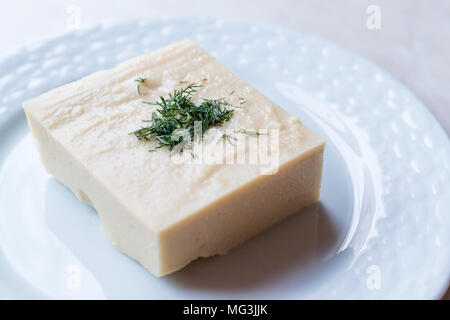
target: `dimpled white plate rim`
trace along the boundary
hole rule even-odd
[[[65,34],[19,50],[0,60],[0,290],[1,298],[72,298],[213,299],[246,298],[291,299],[314,298],[439,298],[447,286],[450,270],[450,145],[446,135],[424,106],[403,86],[384,71],[361,58],[317,37],[274,26],[234,21],[207,19],[153,19],[118,23]],[[43,170],[20,104],[27,99],[101,69],[109,68],[125,60],[185,38],[192,39],[262,92],[324,137],[327,141],[321,198],[319,203],[286,220],[224,256],[198,260],[179,272],[164,278],[155,278],[137,263],[119,252],[105,238],[95,211],[75,198],[73,194]]]

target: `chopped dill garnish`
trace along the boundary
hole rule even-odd
[[[240,106],[241,105],[247,102],[248,101],[244,98],[239,97],[240,102]]]
[[[143,83],[146,81],[146,78],[138,77],[140,78],[138,78],[133,81],[138,82],[139,82],[137,85],[137,92],[138,96],[141,96],[140,89],[139,83]]]
[[[230,96],[234,94],[235,92],[235,90],[232,90],[229,94]]]
[[[221,141],[225,140],[227,142],[233,145],[235,145],[235,143],[237,140],[237,138],[229,134],[225,134],[225,132],[219,139],[217,142],[218,144]]]
[[[218,143],[221,141],[225,141],[233,145],[235,145],[235,144],[238,139],[233,135],[239,134],[243,134],[254,137],[259,137],[260,135],[264,135],[267,133],[260,133],[260,132],[243,129],[241,128],[242,129],[233,130],[235,131],[231,134],[227,134],[227,133],[222,134],[217,142]]]
[[[235,133],[245,134],[253,137],[260,137],[258,136],[263,135],[266,133],[262,133],[255,131],[254,131],[243,129],[237,129],[239,130],[235,130]]]
[[[226,108],[231,105],[223,99],[209,99],[203,98],[201,103],[197,105],[192,100],[193,95],[201,85],[191,84],[183,89],[176,89],[165,98],[161,96],[157,102],[153,103],[142,101],[145,103],[155,105],[160,107],[152,113],[151,125],[132,132],[139,140],[146,141],[157,141],[156,149],[167,147],[171,152],[178,143],[183,142],[183,135],[173,139],[174,136],[177,132],[182,131],[189,135],[192,141],[194,137],[194,123],[198,121],[201,122],[202,136],[209,128],[222,125],[225,122],[230,120],[233,115],[234,109]]]

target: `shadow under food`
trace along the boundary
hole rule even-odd
[[[340,236],[326,208],[320,203],[315,203],[277,224],[224,255],[198,259],[176,273],[160,279],[176,286],[180,286],[190,290],[206,290],[210,292],[238,292],[243,293],[263,288],[274,283],[278,285],[295,277],[295,281],[303,282],[302,275],[316,262],[326,259],[336,253]],[[120,256],[126,257],[111,245],[101,230],[99,219],[94,209],[81,202],[66,188],[52,177],[47,183],[46,200],[46,218],[49,227],[62,242],[67,245],[77,257],[102,284],[107,292],[127,292],[127,297],[132,297],[136,286],[142,285],[142,281],[149,273],[133,259],[119,259]],[[55,198],[62,199],[67,205],[67,210],[61,210],[60,206],[53,203]],[[120,277],[124,281],[117,281],[117,270],[129,270]],[[108,268],[108,263],[115,261],[115,268]]]
[[[234,249],[225,255],[198,259],[183,269],[166,278],[178,285],[194,289],[205,289],[215,291],[236,291],[260,289],[276,281],[280,281],[284,277],[288,278],[293,273],[298,274],[309,269],[315,262],[322,260],[335,253],[337,249],[338,233],[325,207],[320,203],[316,203],[293,215]]]

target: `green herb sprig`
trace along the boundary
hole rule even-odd
[[[218,144],[221,141],[225,141],[233,145],[235,145],[236,141],[238,140],[235,135],[238,134],[242,134],[257,138],[258,137],[262,135],[266,135],[266,133],[262,133],[255,131],[254,131],[241,128],[235,130],[230,134],[225,133],[221,135],[218,141],[217,140]]]
[[[146,78],[144,78],[140,77],[136,79],[133,81],[138,82],[137,87],[137,92],[138,96],[141,96],[140,87],[139,83],[144,83],[146,80]]]
[[[239,129],[235,130],[235,133],[249,135],[247,136],[258,137],[261,135],[265,135],[265,133],[262,133],[255,131],[244,129],[240,128],[242,129]]]
[[[173,135],[176,130],[183,130],[190,135],[191,141],[194,137],[194,123],[200,120],[202,127],[202,136],[209,128],[221,125],[232,118],[234,110],[228,102],[224,98],[218,99],[207,99],[203,98],[200,104],[195,104],[192,100],[193,95],[201,85],[191,84],[183,89],[176,89],[165,98],[161,96],[158,101],[153,103],[142,101],[145,103],[155,105],[160,107],[152,113],[151,125],[142,128],[132,132],[139,140],[146,141],[156,141],[158,144],[156,149],[167,147],[171,152],[177,144],[183,142],[183,135],[176,139],[172,139]]]

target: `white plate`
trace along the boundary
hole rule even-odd
[[[359,57],[316,37],[276,27],[232,21],[191,19],[153,20],[115,24],[63,35],[18,51],[0,61],[0,296],[4,298],[148,298],[152,299],[307,298],[437,298],[445,291],[450,275],[450,146],[448,138],[427,110],[411,93],[384,71]],[[155,278],[137,263],[119,252],[106,240],[95,211],[75,198],[70,191],[44,172],[20,106],[22,101],[100,69],[107,68],[136,55],[142,54],[189,36],[266,95],[325,137],[327,141],[320,203],[285,221],[224,256],[198,260],[179,272],[165,278]]]

